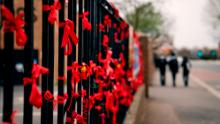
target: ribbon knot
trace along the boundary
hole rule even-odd
[[[59,1],[55,1],[53,5],[44,5],[43,7],[43,11],[50,11],[48,18],[48,22],[51,24],[54,24],[57,19],[57,15],[56,10],[60,10],[61,9],[61,5]]]
[[[65,49],[65,55],[70,55],[72,52],[72,46],[71,39],[75,46],[78,42],[78,39],[74,31],[74,22],[70,20],[67,19],[65,22],[64,27],[64,33],[63,35],[61,47]],[[67,50],[66,51],[66,46],[68,46]]]
[[[92,27],[90,22],[89,21],[87,17],[89,14],[89,12],[87,11],[85,12],[81,15],[79,16],[82,17],[82,21],[83,29],[86,30],[91,31]]]
[[[108,15],[105,15],[104,18],[104,25],[110,28],[112,24],[112,20],[110,19]]]
[[[13,13],[6,7],[3,5],[1,5],[2,17],[4,18],[3,23],[3,30],[6,32],[14,32],[15,30],[16,34],[16,43],[18,46],[22,46],[22,47],[26,44],[27,40],[27,36],[24,30],[23,29],[23,28],[25,24],[24,20],[23,19],[24,13],[20,13],[16,16],[14,17]]]
[[[39,77],[41,74],[45,74],[49,72],[50,71],[46,68],[36,64],[33,64],[32,70],[32,74],[31,78],[27,77],[24,77],[23,80],[24,86],[27,86],[28,84],[32,84],[32,88],[31,93],[29,99],[30,104],[31,104],[36,107],[39,108],[41,107],[43,102],[42,101],[42,95],[37,86],[37,81],[36,81]],[[47,94],[46,92],[46,96],[49,96],[47,97],[48,99],[50,94],[48,92]]]

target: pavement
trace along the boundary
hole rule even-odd
[[[213,63],[204,61],[192,61],[193,67],[190,76],[190,80],[189,87],[184,87],[183,82],[181,71],[181,69],[177,77],[177,87],[172,87],[171,74],[167,71],[166,77],[167,79],[165,87],[161,87],[159,81],[159,74],[157,71],[154,76],[154,80],[151,87],[149,88],[150,98],[145,99],[143,94],[145,90],[141,90],[142,93],[137,93],[135,97],[140,96],[139,101],[135,100],[132,105],[136,102],[140,102],[138,105],[136,115],[133,115],[133,120],[131,118],[133,124],[220,124],[220,120],[219,116],[220,112],[220,65],[218,61]],[[128,113],[128,117],[132,118],[130,111],[134,108],[132,106]],[[131,123],[125,121],[126,123],[131,124]]]

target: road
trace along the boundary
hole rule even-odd
[[[184,87],[182,79],[181,70],[177,77],[177,87],[173,89],[170,76],[171,76],[168,72],[166,76],[167,78],[167,83],[166,87],[161,87],[159,83],[159,78],[157,73],[155,81],[154,86],[150,88],[150,92],[151,100],[155,102],[160,104],[164,103],[166,106],[168,105],[176,115],[176,116],[182,124],[220,124],[220,67],[220,62],[192,61],[192,68],[190,78],[190,84],[188,88]],[[156,122],[154,121],[148,121],[147,119],[151,113],[146,113],[146,115],[143,115],[143,120],[138,123],[143,124],[149,122]],[[161,117],[169,117],[169,111]],[[154,115],[157,116],[157,114]],[[159,111],[161,110],[156,110]]]

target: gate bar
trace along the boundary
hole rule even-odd
[[[25,31],[28,37],[27,43],[26,44],[24,48],[24,56],[25,54],[24,61],[24,77],[32,78],[32,74],[33,56],[33,39],[34,35],[33,28],[33,21],[34,17],[33,12],[33,0],[25,0],[25,6],[24,10],[25,14],[25,21],[27,24],[25,26]],[[29,83],[28,85],[24,87],[24,107],[23,109],[24,113],[23,120],[23,124],[32,124],[32,116],[33,108],[31,104],[29,102],[29,98],[31,93],[32,87],[31,83],[30,85]]]
[[[72,112],[75,108],[75,99],[71,99],[72,94],[72,90],[76,90],[74,89],[72,89],[71,81],[71,77],[72,75],[71,71],[68,71],[67,74],[67,92],[69,97],[68,100],[67,106],[69,106],[70,104],[71,107],[69,111],[67,111],[67,117],[70,117],[71,119]],[[68,7],[68,19],[72,20],[74,23],[74,32],[76,32],[76,7],[77,3],[76,5],[76,0],[69,0]],[[76,46],[74,45],[72,45],[72,51],[71,55],[68,56],[67,65],[69,66],[73,65],[72,64],[76,59]],[[66,122],[66,124],[71,124],[67,122]]]
[[[63,33],[64,31],[63,27],[60,27],[59,25],[59,44],[58,49],[59,47],[58,60],[58,75],[59,77],[57,78],[61,77],[64,77],[64,50],[65,49],[61,48]],[[64,122],[64,105],[58,103],[58,114],[57,123],[59,124],[63,124]],[[64,22],[65,9],[64,8],[64,0],[60,0],[61,8],[59,12],[59,23]],[[58,96],[63,96],[64,94],[64,86],[65,80],[62,80],[58,79],[58,91]]]
[[[42,62],[43,66],[49,69],[49,74],[45,75],[42,76],[42,96],[44,96],[44,94],[48,89],[53,95],[54,77],[54,25],[50,24],[49,25],[48,18],[50,11],[43,11],[43,22],[42,41]],[[49,102],[47,101],[43,98],[43,105],[41,111],[41,123],[44,124],[53,124],[53,102]],[[43,5],[53,5],[54,1],[52,0],[43,0]]]
[[[79,18],[78,27],[78,36],[79,40],[78,47],[78,63],[81,65],[83,61],[84,50],[83,45],[84,47],[83,43],[84,44],[83,34],[83,30],[82,26],[83,28],[82,22],[82,18]],[[81,114],[81,109],[82,111],[81,107],[82,101],[81,97],[78,97],[77,100],[77,113],[80,114]],[[82,15],[83,13],[83,2],[82,0],[78,0],[78,3],[79,11],[78,15]],[[79,94],[82,90],[82,82],[81,80],[78,84],[78,92]]]
[[[10,118],[12,113],[13,105],[13,88],[14,70],[15,72],[14,65],[15,65],[14,60],[14,32],[5,32],[4,35],[4,43],[5,47],[4,52],[4,61],[5,59],[4,63],[5,67],[4,65],[3,81],[4,80],[3,85],[4,89],[3,87],[3,122],[12,122],[11,118]],[[4,3],[5,6],[14,14],[13,0],[5,0]]]

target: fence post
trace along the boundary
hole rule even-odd
[[[72,111],[75,111],[75,107],[76,101],[73,97],[73,99],[71,99],[72,93],[73,90],[75,91],[77,89],[73,89],[72,89],[71,82],[71,75],[72,75],[71,71],[68,71],[67,74],[67,92],[69,97],[68,100],[68,106],[72,106],[71,107],[69,111],[67,111],[67,117],[70,117],[70,119],[72,115]],[[76,16],[77,14],[76,9],[77,1],[75,0],[70,0],[68,4],[68,19],[72,20],[74,23],[74,32],[76,32]],[[72,45],[72,50],[73,52],[68,56],[67,65],[70,66],[71,66],[74,61],[76,61],[76,46],[74,45]],[[65,123],[69,124],[68,122]]]
[[[15,69],[14,68],[15,65],[14,60],[14,32],[5,32],[4,35],[4,41],[5,47],[4,52],[4,67],[3,76],[4,80],[3,85],[3,102],[3,122],[10,122],[12,121],[10,117],[11,117],[13,106],[13,77]],[[4,3],[5,6],[14,14],[13,0],[5,0]]]
[[[78,61],[79,65],[81,65],[83,61],[84,49],[83,45],[84,46],[83,31],[82,18],[77,19],[79,20],[78,23],[78,36],[79,40],[78,47]],[[81,114],[81,109],[82,111],[81,107],[82,101],[81,97],[78,97],[77,100],[77,113],[80,114]],[[83,1],[81,0],[79,2],[78,0],[79,12],[78,14],[81,15],[83,14]],[[82,90],[82,79],[78,84],[77,90],[78,88],[78,92],[79,94]]]
[[[149,96],[149,92],[150,76],[150,70],[151,72],[150,67],[151,69],[150,65],[151,67],[150,63],[149,50],[149,41],[147,37],[145,36],[144,36],[140,37],[140,39],[141,47],[143,51],[143,81],[145,85],[145,97],[148,98]]]
[[[25,26],[25,31],[28,37],[28,39],[24,49],[24,56],[25,54],[24,61],[24,77],[26,77],[31,78],[32,74],[33,56],[33,39],[34,35],[33,30],[33,7],[33,0],[25,0],[25,6],[24,10],[25,14],[25,21],[27,24]],[[28,85],[24,87],[24,110],[23,108],[24,113],[23,120],[23,124],[32,124],[32,116],[33,108],[31,104],[29,102],[29,97],[32,89],[32,85],[30,84],[28,84]]]
[[[59,78],[64,77],[65,77],[64,74],[64,50],[65,49],[61,48],[63,33],[64,32],[63,27],[59,26],[59,46],[58,61],[58,96],[63,96],[64,94],[64,87],[65,79],[59,79]],[[57,123],[59,124],[63,124],[64,122],[64,105],[58,103],[58,114]],[[59,12],[59,23],[64,22],[65,9],[64,8],[64,0],[60,0],[61,8]]]
[[[49,74],[45,75],[42,76],[42,97],[44,94],[48,89],[53,95],[54,77],[54,25],[50,24],[49,25],[48,18],[50,11],[43,11],[43,19],[42,44],[42,62],[43,66],[49,69]],[[46,98],[45,100],[43,96],[43,104],[41,111],[41,123],[44,124],[52,124],[53,122],[53,102],[46,101]],[[52,0],[43,0],[43,5],[53,5],[54,1]]]
[[[84,53],[82,54],[83,62],[84,62],[89,65],[91,50],[92,46],[91,48],[91,36],[92,32],[91,31],[93,30],[85,30],[84,28],[83,32],[84,36],[83,37],[83,49]],[[91,77],[89,77],[85,80],[82,80],[82,84],[84,91],[85,89],[87,93],[86,95],[83,99],[83,101],[82,105],[87,104],[88,100],[89,100],[90,90]],[[94,1],[89,0],[85,0],[84,3],[84,12],[89,12],[89,15],[87,17],[89,22],[91,22],[91,15],[93,12],[91,9],[91,3]],[[88,114],[89,108],[84,107],[83,110],[83,114],[82,112],[83,117],[87,119],[88,120],[84,120],[88,123],[90,123],[90,120]],[[93,26],[92,29],[94,28]]]

